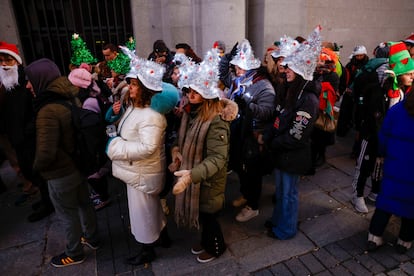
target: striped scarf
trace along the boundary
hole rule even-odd
[[[204,143],[211,121],[215,116],[211,116],[209,120],[203,122],[197,117],[190,122],[191,119],[188,113],[184,112],[183,115],[178,135],[178,144],[183,158],[182,159],[180,170],[190,170],[195,166],[202,162],[203,158],[203,153]],[[199,219],[198,221],[199,210],[200,183],[191,183],[189,187],[182,193],[176,195],[175,202],[175,220],[178,226],[185,226],[190,228],[194,227],[199,230]]]
[[[253,79],[255,76],[257,71],[255,70],[250,70],[244,75],[236,78],[232,84],[229,90],[229,93],[228,98],[232,100],[236,99],[235,98],[235,97],[243,95],[244,92],[246,88],[253,84]]]

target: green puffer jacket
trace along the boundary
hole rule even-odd
[[[40,172],[45,179],[51,179],[63,177],[72,173],[77,169],[69,153],[73,152],[75,145],[71,115],[71,111],[61,103],[55,103],[59,101],[69,100],[75,96],[79,89],[72,85],[66,77],[59,77],[50,83],[47,87],[46,91],[42,92],[36,100],[42,102],[39,107],[36,120],[36,152],[34,164],[34,169]]]
[[[203,161],[190,170],[193,183],[201,183],[200,188],[200,195],[199,208],[201,212],[210,213],[214,213],[220,210],[224,207],[224,197],[227,174],[227,165],[229,148],[230,128],[230,122],[236,118],[238,109],[235,103],[226,99],[225,101],[226,105],[223,114],[216,116],[212,121],[207,132],[203,154]]]

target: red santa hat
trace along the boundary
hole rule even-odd
[[[8,54],[9,55],[16,59],[19,64],[22,64],[22,60],[20,56],[19,57],[19,52],[16,45],[14,44],[10,44],[3,41],[0,41],[0,53]]]
[[[403,42],[414,45],[414,33],[412,33],[412,34],[408,36],[408,37],[403,40]]]

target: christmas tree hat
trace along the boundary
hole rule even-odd
[[[127,74],[130,70],[130,64],[131,58],[128,56],[122,51],[120,51],[116,57],[116,58],[110,61],[108,61],[108,65],[110,69],[114,71],[115,73],[123,75]],[[133,37],[130,37],[128,41],[125,44],[126,48],[133,52],[135,52],[135,41]]]
[[[88,48],[87,49],[86,44],[80,36],[76,33],[75,32],[72,36],[71,45],[72,51],[72,55],[70,61],[72,65],[78,66],[82,63],[91,64],[97,62],[97,59],[94,57],[92,55]]]
[[[134,51],[135,49],[135,44],[136,42],[134,38],[133,37],[129,37],[129,38],[125,45],[129,50]]]

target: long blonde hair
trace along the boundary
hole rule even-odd
[[[217,98],[213,99],[204,99],[201,105],[198,109],[198,117],[201,121],[205,122],[211,119],[215,116],[221,113],[224,107],[223,103],[218,99],[220,98]]]

